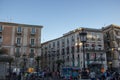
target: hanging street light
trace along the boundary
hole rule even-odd
[[[87,31],[86,33],[85,29],[82,28],[81,32],[79,33],[80,37],[80,41],[82,42],[83,50],[82,48],[83,52],[83,68],[81,76],[82,79],[87,79],[88,78],[87,71],[85,69],[85,48],[84,44],[86,43],[87,39]]]

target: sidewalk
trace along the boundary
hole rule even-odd
[[[91,80],[89,79],[78,79],[81,80]]]

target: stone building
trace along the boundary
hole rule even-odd
[[[63,34],[63,36],[56,39],[55,39],[42,43],[42,68],[49,69],[50,71],[54,71],[58,70],[62,67],[64,66],[65,68],[65,66],[78,67],[82,69],[83,67],[83,49],[82,44],[80,40],[80,36],[79,33],[80,33],[82,28],[80,28],[73,30],[68,32],[68,33]],[[87,42],[85,44],[85,66],[86,68],[90,68],[95,70],[97,71],[101,69],[101,67],[104,67],[106,70],[106,54],[104,50],[104,43],[103,34],[101,29],[95,29],[87,28],[83,28],[86,30],[87,34]],[[62,63],[59,65],[58,65],[58,61]]]
[[[120,26],[119,26],[112,24],[108,26],[102,28],[104,36],[104,43],[107,56],[107,60],[108,68],[113,69],[120,69]]]
[[[38,55],[42,55],[40,54],[41,52],[41,28],[44,27],[40,25],[36,25],[22,24],[16,23],[4,22],[0,22],[0,47],[4,47],[4,48],[8,49],[9,55],[14,57],[14,64],[13,62],[12,67],[22,68],[23,67],[27,68],[30,67],[35,67],[35,62],[34,57]]]

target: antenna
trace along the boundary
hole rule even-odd
[[[10,22],[12,22],[13,18],[12,20],[12,17],[7,17],[5,20],[5,21]]]
[[[104,24],[104,28],[106,25],[107,24]]]
[[[13,18],[11,16],[9,19],[8,17],[8,22],[12,22],[13,20]]]
[[[10,22],[12,22],[12,18],[10,18]]]

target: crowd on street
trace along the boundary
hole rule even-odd
[[[28,72],[22,73],[16,73],[14,72],[12,73],[8,76],[6,76],[6,80],[82,80],[81,77],[81,73],[79,73],[79,75],[75,72],[73,72],[72,77],[69,79],[65,79],[62,77],[61,76],[60,72],[56,72],[42,71],[43,72],[39,72],[29,73]],[[86,71],[88,76],[88,79],[90,80],[120,80],[120,73],[119,73],[115,71],[106,70],[105,72],[98,74],[96,74],[93,70],[91,71]],[[86,80],[87,80],[87,79],[83,79]]]

